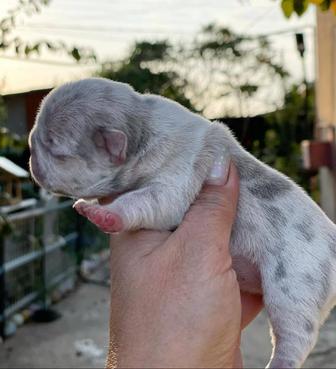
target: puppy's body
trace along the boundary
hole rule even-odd
[[[238,168],[240,176],[240,194],[237,215],[231,238],[231,254],[241,288],[246,291],[263,295],[275,338],[273,354],[269,366],[273,368],[295,368],[302,365],[316,341],[319,328],[336,301],[336,227],[302,189],[285,176],[260,162],[243,149],[224,125],[210,122],[169,100],[156,96],[138,94],[126,85],[101,79],[89,79],[62,86],[45,99],[30,139],[32,148],[31,166],[34,177],[47,189],[77,197],[91,198],[123,193],[110,204],[103,206],[86,204],[82,199],[77,205],[79,210],[90,213],[97,224],[108,232],[141,228],[171,229],[180,223],[185,213],[199,192],[216,158],[221,155],[228,164],[231,158]]]

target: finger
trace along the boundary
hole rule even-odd
[[[231,161],[226,171],[222,168],[222,173],[226,172],[227,176],[222,178],[221,183],[215,184],[206,184],[195,202],[191,207],[177,231],[180,233],[180,237],[184,237],[188,238],[193,246],[197,245],[204,249],[204,247],[218,247],[229,252],[228,247],[232,227],[236,213],[236,208],[238,200],[239,188],[239,181],[237,169]]]
[[[167,240],[171,233],[170,231],[165,231],[139,230],[139,231],[124,232],[110,235],[110,245],[113,251],[114,250],[120,251],[124,254],[131,253],[135,257],[141,257],[149,255],[150,253]]]
[[[236,349],[234,361],[233,366],[233,368],[243,368],[243,362],[242,357],[241,350],[239,346],[239,344]]]
[[[251,323],[256,317],[262,309],[263,307],[263,301],[262,296],[250,294],[245,292],[241,292],[242,315],[242,320],[241,324],[242,328],[243,329]]]

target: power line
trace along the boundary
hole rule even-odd
[[[168,34],[164,35],[159,35],[156,37],[155,33],[142,34],[137,36],[136,34],[132,35],[132,34],[128,35],[127,33],[115,35],[111,34],[103,34],[99,35],[91,34],[85,34],[85,36],[75,33],[70,33],[65,30],[58,30],[58,33],[56,34],[51,30],[45,30],[45,38],[47,37],[54,40],[59,38],[75,40],[75,42],[83,44],[87,41],[95,42],[95,41],[107,43],[108,42],[110,46],[112,42],[125,45],[126,43],[130,45],[135,41],[140,39],[142,41],[160,40],[169,38]],[[41,38],[41,30],[30,30],[29,32],[33,33],[35,38]],[[173,40],[175,40],[177,36],[173,35],[170,38]],[[35,36],[36,33],[39,36]]]
[[[261,15],[257,15],[244,29],[243,32],[245,32],[255,27],[257,23],[259,23],[265,19],[265,17],[269,15],[275,8],[274,6],[267,8],[265,12],[264,11]]]
[[[132,28],[131,30],[127,28],[94,27],[80,26],[59,26],[54,24],[44,25],[31,25],[38,28],[46,28],[57,29],[61,31],[73,30],[78,31],[76,30],[91,32],[94,30],[106,32],[108,30],[113,30],[113,32],[117,29],[124,34],[125,34],[131,31],[139,33],[139,29]],[[88,67],[93,66],[98,64],[84,64],[69,62],[65,62],[53,60],[44,60],[23,58],[15,56],[0,55],[1,59],[13,60],[15,61],[50,65],[70,67]],[[294,34],[305,29],[313,30],[316,28],[312,25],[303,25],[305,26],[296,27],[287,29],[279,30],[265,34],[255,35],[251,37],[257,39],[263,37],[267,38],[272,37]],[[101,36],[98,38],[92,38],[95,40],[102,40]],[[111,35],[103,38],[105,39],[107,38],[111,41]],[[122,41],[121,37],[116,39],[119,41]],[[283,51],[292,51],[282,48]],[[148,32],[143,29],[142,30],[143,33]]]
[[[17,27],[19,28],[28,29],[34,32],[42,29],[47,30],[71,31],[78,32],[101,32],[105,33],[105,34],[109,32],[114,33],[118,33],[125,36],[132,33],[137,34],[141,33],[144,34],[161,34],[167,36],[171,34],[178,35],[189,35],[195,31],[176,31],[169,29],[147,29],[142,28],[114,27],[107,27],[99,26],[91,27],[79,25],[69,26],[71,25],[66,25],[62,26],[54,24],[31,24],[33,25],[21,26]],[[288,34],[293,34],[301,31],[305,29],[315,29],[315,25],[305,25],[287,29],[279,30],[271,32],[264,34],[257,34],[249,37],[253,38],[268,37],[280,36]],[[118,37],[113,37],[113,38],[118,40]],[[110,40],[112,36],[108,36]],[[123,39],[121,37],[119,40]],[[101,35],[99,39],[101,39]]]
[[[149,29],[134,27],[131,28],[127,27],[110,27],[98,26],[91,27],[79,25],[61,25],[49,23],[37,23],[31,24],[17,27],[19,28],[30,29],[44,29],[59,30],[72,31],[83,32],[81,31],[88,32],[102,32],[107,33],[105,32],[122,33],[122,34],[129,33],[137,33],[135,34],[141,33],[172,34],[170,33],[177,34],[189,34],[193,32],[193,30],[187,31],[175,31],[170,28],[157,28]]]
[[[98,65],[96,64],[84,64],[68,62],[65,62],[53,60],[45,60],[33,59],[23,58],[15,56],[12,56],[0,55],[0,59],[10,60],[14,61],[23,62],[33,63],[51,65],[61,66],[72,67],[92,67]]]
[[[288,29],[280,30],[272,32],[265,34],[256,35],[255,37],[271,37],[284,35],[289,34],[294,34],[303,30],[306,29],[314,30],[316,26],[312,25],[304,25],[302,26],[296,27]]]
[[[101,63],[83,64],[71,62],[65,62],[54,60],[32,59],[15,56],[0,55],[0,59],[9,60],[20,62],[32,63],[39,64],[51,65],[69,67],[80,67],[85,68],[96,67],[100,65],[101,65]],[[281,48],[281,51],[286,53],[288,52],[292,53],[292,49],[285,48]],[[113,60],[114,62],[118,62],[118,60]]]

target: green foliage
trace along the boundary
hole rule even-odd
[[[249,115],[249,106],[267,82],[273,85],[281,81],[288,75],[282,66],[274,61],[274,53],[266,38],[252,38],[234,33],[230,29],[211,24],[199,32],[192,43],[181,45],[171,45],[166,40],[152,43],[144,41],[136,43],[125,58],[119,63],[108,62],[103,64],[102,69],[98,72],[100,76],[128,83],[141,92],[150,92],[162,95],[173,99],[192,109],[209,116],[216,106],[216,116],[222,116],[227,114],[244,115]],[[273,109],[275,100],[270,103]]]
[[[172,99],[179,102],[188,108],[193,109],[193,105],[184,93],[186,82],[182,80],[180,75],[176,71],[158,70],[153,69],[153,64],[156,66],[166,63],[171,59],[170,52],[171,47],[166,41],[154,43],[146,42],[136,43],[131,51],[129,56],[125,58],[122,62],[116,63],[112,62],[104,63],[101,69],[98,73],[99,76],[130,84],[138,91],[142,93],[155,93]]]
[[[13,233],[14,229],[13,225],[10,223],[4,215],[0,215],[0,242],[3,242],[4,237],[5,237]]]
[[[51,51],[62,51],[72,58],[76,61],[89,61],[91,60],[96,61],[96,56],[93,50],[88,48],[71,47],[66,45],[63,41],[53,42],[46,40],[39,40],[38,42],[32,43],[23,40],[19,37],[11,36],[17,24],[18,19],[23,16],[29,16],[41,12],[42,8],[50,3],[50,0],[19,0],[17,6],[8,11],[8,16],[4,18],[0,21],[0,51],[9,50],[13,50],[18,55],[27,57],[33,54],[39,55],[43,49]]]
[[[313,132],[315,117],[314,99],[315,99],[313,86],[308,86],[307,95],[307,99],[305,89],[301,86],[294,85],[285,96],[284,105],[282,109],[266,115],[267,123],[267,129],[263,138],[254,142],[252,153],[266,163],[289,176],[309,191],[310,187],[309,179],[311,174],[302,170],[302,158],[300,144],[303,139],[313,139]]]
[[[335,6],[335,1],[333,0],[325,0],[323,1],[318,2],[319,4],[319,6],[322,11],[326,11],[331,8],[332,8],[335,13],[334,4]]]
[[[184,70],[184,75],[193,87],[189,91],[192,100],[198,109],[208,116],[211,114],[210,110],[216,111],[217,116],[233,115],[246,116],[251,114],[255,100],[267,84],[275,86],[283,81],[289,73],[280,64],[275,61],[273,50],[265,37],[256,38],[241,34],[236,34],[232,30],[214,24],[210,24],[199,32],[194,41],[190,50],[184,48],[183,52],[177,53],[179,62]],[[264,99],[264,105],[269,104],[271,110],[278,100],[268,94],[269,101]]]
[[[128,56],[118,63],[105,63],[99,73],[100,76],[128,83],[141,92],[150,92],[167,96],[189,107],[193,106],[203,114],[212,103],[218,103],[224,107],[233,100],[238,105],[249,100],[253,104],[260,90],[267,80],[272,81],[266,89],[268,94],[278,80],[280,88],[289,73],[279,64],[274,61],[274,54],[266,38],[255,39],[244,35],[239,35],[226,28],[221,28],[215,25],[209,25],[198,34],[191,45],[172,45],[165,41],[155,43],[141,42],[134,45]],[[314,91],[312,86],[308,86],[307,94],[304,86],[292,86],[279,103],[280,109],[266,115],[266,128],[253,143],[251,152],[263,161],[291,177],[310,192],[310,174],[302,171],[300,141],[312,138],[315,115],[314,104]]]
[[[10,132],[7,128],[1,126],[0,131],[0,155],[12,154],[16,154],[19,156],[25,151],[28,146],[28,144],[27,137],[22,137],[16,134]]]
[[[307,9],[309,5],[309,1],[307,0],[294,0],[293,7],[294,5],[294,11],[295,11],[297,15],[301,16]]]
[[[294,13],[298,15],[298,16],[302,16],[305,13],[309,6],[313,4],[319,7],[319,9],[323,11],[328,11],[330,8],[336,15],[336,1],[334,0],[282,0],[281,3],[281,7],[284,14],[287,18],[290,18]]]
[[[284,15],[288,18],[293,14],[294,10],[294,4],[292,0],[282,0],[281,5]]]
[[[129,63],[139,64],[143,62],[147,62],[154,61],[163,60],[169,57],[169,53],[172,46],[166,41],[158,41],[154,43],[149,42],[145,41],[142,41],[135,44],[134,48],[131,52],[129,59]]]

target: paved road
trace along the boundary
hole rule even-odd
[[[108,340],[108,329],[109,299],[108,288],[91,284],[83,284],[79,289],[55,306],[56,310],[62,313],[62,318],[52,323],[44,324],[31,323],[19,328],[16,334],[2,345],[0,343],[0,368],[7,368],[101,368],[105,366],[106,347]]]
[[[103,367],[106,353],[106,347],[108,340],[108,326],[109,292],[108,288],[91,284],[83,284],[67,298],[54,307],[63,314],[62,318],[55,322],[47,324],[28,324],[18,330],[15,336],[8,340],[2,346],[0,343],[0,368],[28,368],[35,367],[66,368]],[[251,368],[264,367],[270,355],[271,348],[266,317],[263,312],[250,327],[243,333],[243,349],[245,366]],[[306,368],[336,368],[336,312],[335,310],[322,330],[318,345],[305,365]]]

